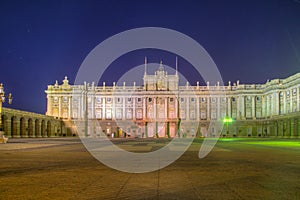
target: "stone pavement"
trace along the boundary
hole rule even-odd
[[[196,139],[187,152],[171,165],[163,169],[154,172],[141,174],[133,174],[116,171],[104,165],[91,156],[81,143],[78,138],[37,138],[31,139],[10,139],[8,144],[0,144],[0,199],[114,199],[288,199],[300,199],[300,139],[220,139],[211,153],[203,159],[198,159],[198,153],[202,140]],[[125,150],[137,152],[154,151],[166,144],[169,140],[128,140],[118,139],[113,141]]]

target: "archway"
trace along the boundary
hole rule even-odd
[[[44,137],[46,136],[46,129],[45,122],[43,119],[41,122],[41,136]]]
[[[40,123],[38,119],[36,119],[35,122],[35,135],[36,137],[40,137],[41,135],[41,130]]]
[[[26,121],[24,117],[23,117],[21,118],[20,119],[20,135],[21,137],[25,137],[28,136],[26,132],[27,132],[26,127]]]
[[[14,117],[11,117],[11,136],[14,137],[19,137],[18,126],[18,121],[16,116],[12,116]]]
[[[33,127],[33,121],[30,117],[28,120],[28,136],[31,137],[35,137]]]
[[[51,123],[49,120],[47,123],[47,136],[50,137],[52,132],[51,127]]]

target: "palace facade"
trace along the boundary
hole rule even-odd
[[[176,69],[176,73],[172,75],[168,74],[161,63],[155,74],[150,75],[146,73],[146,62],[142,86],[127,86],[125,82],[120,86],[114,82],[112,86],[107,86],[104,82],[102,86],[97,86],[93,83],[85,83],[81,85],[70,85],[67,77],[59,84],[49,85],[46,91],[47,97],[47,110],[46,115],[62,118],[66,121],[86,121],[88,125],[87,134],[97,134],[101,132],[113,137],[180,137],[193,135],[199,137],[213,137],[217,135],[237,137],[266,137],[270,136],[289,137],[300,137],[300,73],[294,75],[284,79],[275,79],[262,84],[251,84],[229,83],[225,86],[218,84],[211,86],[208,81],[206,86],[200,86],[198,81],[194,87],[188,84],[179,86],[179,76]],[[223,126],[223,121],[225,117],[234,119],[232,123]],[[95,125],[96,119],[100,126]]]

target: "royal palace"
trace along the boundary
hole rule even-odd
[[[222,85],[218,82],[214,85],[207,83],[204,87],[198,82],[194,85],[187,84],[182,86],[179,85],[179,76],[177,71],[173,74],[168,74],[161,62],[156,73],[149,75],[146,71],[146,62],[142,86],[133,85],[128,87],[125,82],[120,86],[114,82],[110,87],[104,83],[99,87],[92,83],[85,83],[81,85],[70,85],[67,77],[59,84],[49,85],[46,91],[47,97],[47,110],[46,115],[62,118],[65,122],[86,121],[88,125],[87,134],[97,134],[98,131],[112,137],[182,137],[186,136],[205,137],[225,136],[230,137],[298,137],[300,133],[300,73],[294,75],[284,79],[276,79],[268,81],[264,84],[242,84],[238,82]],[[231,119],[229,123],[225,123],[223,119]],[[100,125],[98,129],[95,125],[95,121]]]

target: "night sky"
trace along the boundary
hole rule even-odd
[[[89,52],[101,42],[113,35],[129,29],[141,27],[162,27],[179,31],[191,37],[201,44],[209,53],[217,65],[225,82],[238,80],[242,83],[264,83],[269,79],[286,77],[300,72],[300,0],[294,0],[278,1],[274,0],[266,1],[177,1],[131,1],[127,0],[121,1],[104,0],[96,1],[12,1],[0,1],[0,82],[4,83],[6,92],[12,92],[14,97],[13,105],[4,104],[8,107],[40,113],[46,113],[46,95],[44,91],[49,84],[54,84],[55,80],[62,81],[64,76],[68,76],[71,83],[73,83],[78,69]],[[175,55],[157,50],[140,50],[123,56],[112,64],[100,81],[106,81],[110,84],[131,68],[144,63],[144,56],[148,56],[148,61],[159,63],[161,59],[165,64],[174,67],[175,63]],[[179,58],[179,71],[187,77],[192,84],[202,78],[191,70],[181,67],[189,64],[184,60]]]

